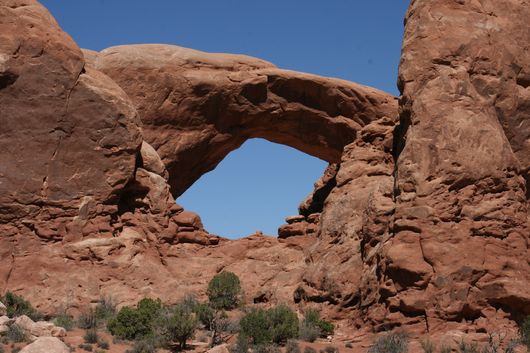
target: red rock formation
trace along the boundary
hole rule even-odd
[[[292,301],[303,306],[314,301],[325,307],[326,315],[375,330],[408,324],[420,332],[456,329],[482,331],[510,327],[519,316],[530,313],[529,215],[530,125],[530,33],[526,22],[530,14],[529,2],[512,0],[413,1],[407,15],[399,81],[401,92],[399,117],[396,99],[384,92],[340,80],[282,70],[264,61],[240,55],[209,54],[173,46],[151,45],[113,47],[98,53],[80,50],[36,1],[0,0],[0,263],[0,288],[22,292],[44,311],[62,308],[78,309],[102,295],[111,295],[120,303],[130,303],[145,295],[158,296],[169,302],[193,291],[203,295],[206,283],[218,270],[230,269],[242,277],[249,302]],[[199,216],[181,209],[173,200],[199,177],[213,168],[230,152],[251,137],[261,137],[294,147],[332,163],[300,208],[300,216],[289,217],[279,231],[282,240],[259,235],[232,242],[206,233]]]
[[[384,116],[396,115],[397,103],[395,98],[381,91],[342,80],[326,78],[279,69],[268,62],[242,55],[214,54],[168,45],[129,45],[105,49],[98,55],[91,53],[93,66],[108,75],[122,87],[135,103],[143,123],[143,136],[158,152],[169,172],[169,180],[173,194],[176,198],[202,175],[211,170],[230,152],[236,149],[248,138],[259,137],[290,146],[330,162],[339,162],[344,146],[353,141],[358,130],[369,122]]]
[[[400,105],[400,130],[397,137],[396,208],[391,240],[384,246],[382,262],[383,280],[391,282],[392,293],[384,299],[391,311],[400,310],[405,317],[424,315],[428,318],[456,321],[493,317],[500,311],[513,319],[530,313],[530,282],[528,197],[525,184],[530,166],[530,91],[528,87],[530,71],[530,52],[526,43],[530,42],[528,23],[530,3],[510,0],[468,1],[432,1],[414,1],[407,14],[405,36],[399,78],[402,95]],[[409,260],[413,254],[421,255],[414,261]]]

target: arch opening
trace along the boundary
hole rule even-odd
[[[298,206],[313,190],[315,181],[321,177],[328,165],[327,162],[288,146],[271,142],[261,138],[254,138],[246,141],[237,149],[228,154],[213,171],[205,174],[180,196],[176,201],[181,206],[200,215],[206,230],[211,233],[232,239],[244,237],[260,231],[267,235],[277,236],[278,227],[284,223],[287,216],[298,214]]]

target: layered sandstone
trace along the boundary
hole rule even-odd
[[[248,302],[286,302],[303,307],[317,303],[329,318],[348,320],[348,325],[377,331],[406,324],[421,333],[455,329],[479,332],[512,328],[514,320],[530,313],[530,290],[528,187],[530,168],[530,58],[529,3],[515,0],[413,1],[407,14],[399,81],[400,102],[387,93],[349,82],[279,69],[270,63],[243,55],[211,54],[169,45],[134,45],[109,48],[99,53],[79,49],[40,4],[31,0],[0,0],[0,256],[0,288],[22,293],[44,311],[81,310],[102,296],[112,296],[118,304],[133,303],[143,296],[155,296],[171,302],[191,292],[203,296],[207,281],[218,271],[230,270],[242,277]],[[331,163],[312,194],[300,205],[300,215],[288,217],[277,238],[256,235],[232,242],[207,233],[199,216],[177,205],[174,198],[246,140],[255,136],[291,146]]]

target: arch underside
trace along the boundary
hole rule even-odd
[[[342,80],[278,69],[268,62],[240,55],[202,53],[194,50],[166,45],[134,45],[109,48],[91,58],[90,64],[106,74],[119,84],[133,100],[141,116],[143,137],[155,148],[169,171],[169,182],[173,196],[178,197],[202,175],[211,170],[229,153],[237,148],[248,139],[257,137],[292,147],[331,163],[339,163],[344,146],[352,142],[361,128],[367,124],[383,117],[397,118],[397,99],[387,93],[368,87]]]

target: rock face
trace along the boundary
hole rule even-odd
[[[413,1],[407,15],[399,81],[401,91],[399,124],[394,130],[392,122],[377,121],[365,127],[356,141],[345,148],[335,180],[336,185],[326,198],[321,217],[318,241],[312,249],[311,261],[299,292],[310,300],[326,300],[362,316],[364,324],[371,323],[375,329],[417,324],[424,331],[439,330],[443,327],[463,328],[466,322],[482,327],[496,328],[530,314],[530,270],[528,194],[530,133],[530,50],[520,43],[528,43],[530,35],[526,21],[530,12],[530,3],[517,1],[434,1]]]
[[[380,280],[392,282],[390,295],[384,298],[390,310],[399,309],[407,317],[420,315],[451,321],[472,320],[493,315],[500,310],[513,319],[530,313],[529,217],[528,208],[528,179],[530,164],[530,52],[526,44],[530,41],[527,19],[530,14],[530,3],[523,1],[415,1],[407,13],[404,44],[399,77],[402,94],[400,105],[400,128],[395,139],[397,163],[393,238],[384,246],[381,264],[384,274]],[[410,259],[411,254],[421,254],[415,262]]]
[[[108,48],[100,53],[79,49],[37,1],[0,0],[0,227],[0,288],[18,291],[47,313],[70,305],[79,308],[110,294],[118,304],[132,304],[145,295],[172,301],[192,292],[203,296],[209,278],[225,268],[241,276],[248,302],[289,302],[302,306],[318,304],[329,318],[349,320],[347,325],[379,330],[407,324],[421,332],[452,329],[480,332],[511,327],[518,316],[530,314],[529,186],[530,174],[530,59],[528,21],[530,14],[529,2],[513,0],[412,1],[407,17],[399,79],[400,101],[380,91],[348,82],[278,69],[265,61],[240,55],[210,54],[168,45],[137,45]],[[208,234],[199,216],[177,205],[174,198],[246,140],[256,137],[287,144],[331,163],[311,194],[299,207],[300,215],[288,217],[277,238],[256,235],[233,242]]]
[[[176,198],[205,173],[213,169],[230,152],[236,149],[249,138],[259,137],[296,148],[302,151],[330,162],[339,162],[343,147],[351,142],[360,128],[375,119],[396,114],[397,100],[388,94],[375,89],[345,81],[278,69],[268,62],[242,55],[214,54],[168,45],[128,45],[105,49],[91,60],[93,67],[107,74],[124,89],[134,102],[143,122],[143,136],[157,151],[169,172],[169,183]]]

